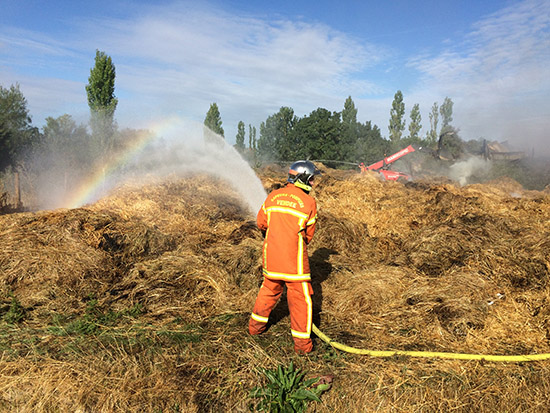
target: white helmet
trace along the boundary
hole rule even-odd
[[[311,187],[310,182],[315,175],[321,174],[320,170],[310,161],[306,160],[301,160],[296,162],[295,162],[290,166],[288,174],[288,182],[292,183],[296,186],[303,189],[308,192],[311,191]]]

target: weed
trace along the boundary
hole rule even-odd
[[[21,305],[15,296],[12,295],[11,299],[11,303],[7,312],[3,315],[3,319],[6,323],[11,324],[16,324],[20,322],[24,319],[25,315],[25,309]]]
[[[215,316],[211,318],[212,322],[216,324],[229,325],[235,325],[241,322],[242,320],[243,314],[241,313],[224,313]],[[246,317],[248,320],[248,314],[247,312]]]
[[[117,324],[121,318],[125,317],[136,318],[143,313],[143,308],[142,304],[138,303],[134,305],[130,308],[122,311],[112,311],[114,310],[102,311],[98,306],[98,301],[91,297],[87,303],[84,315],[71,321],[69,317],[63,315],[55,314],[52,319],[54,325],[49,327],[50,333],[57,335],[68,335],[81,334],[86,335],[95,334],[100,331],[102,326],[113,326]]]
[[[336,352],[334,348],[330,346],[326,346],[328,347],[325,347],[325,351],[322,356],[323,360],[328,361],[333,361],[337,360],[341,358],[341,354],[337,352]]]
[[[140,316],[144,312],[143,305],[139,302],[135,304],[130,308],[124,311],[123,314],[132,318],[136,318]]]
[[[90,315],[86,314],[82,317],[68,324],[65,328],[66,331],[69,335],[74,334],[82,334],[87,335],[96,333],[100,329],[99,325]]]
[[[199,333],[190,333],[178,331],[161,330],[156,333],[158,337],[167,339],[175,344],[192,343],[199,343],[202,339],[202,335]]]
[[[299,369],[295,369],[292,360],[290,364],[286,369],[280,366],[275,370],[259,369],[267,376],[268,382],[265,387],[256,387],[251,390],[250,397],[260,399],[258,403],[249,407],[253,411],[261,411],[281,413],[304,412],[309,401],[320,401],[319,396],[323,391],[328,390],[329,385],[323,384],[312,387],[320,378],[304,380],[305,373]]]

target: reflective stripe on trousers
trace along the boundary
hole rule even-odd
[[[312,314],[312,303],[311,296],[313,292],[310,282],[287,282],[287,299],[290,315],[292,336],[296,339],[309,339],[311,334]],[[264,277],[264,281],[261,287],[256,300],[249,325],[249,330],[251,334],[259,334],[265,330],[269,315],[277,303],[282,293],[285,282],[280,280],[272,280]]]

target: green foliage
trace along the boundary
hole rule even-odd
[[[426,136],[426,146],[430,146],[433,147],[438,142],[440,135],[441,135],[453,129],[450,125],[452,121],[453,103],[449,97],[446,97],[440,107],[436,101],[434,103],[429,114],[430,124],[430,129]],[[440,118],[442,122],[442,127],[440,132],[438,132],[438,127]]]
[[[260,127],[260,138],[256,149],[262,161],[280,161],[289,162],[299,159],[321,160],[324,164],[330,167],[338,167],[347,166],[364,162],[377,161],[390,151],[390,142],[382,137],[380,129],[369,121],[364,124],[357,121],[357,110],[352,99],[348,97],[345,102],[342,112],[331,112],[323,108],[318,108],[306,116],[297,119],[292,108],[282,107],[279,112],[269,117]]]
[[[438,140],[438,133],[439,111],[439,107],[437,102],[434,103],[429,114],[430,124],[430,129],[427,135],[426,140],[430,146],[434,145]]]
[[[245,143],[244,145],[245,135],[245,125],[243,121],[239,121],[238,126],[238,131],[236,137],[236,142],[235,146],[238,151],[241,152],[245,149]]]
[[[90,71],[89,82],[86,88],[89,108],[93,112],[106,112],[113,115],[119,100],[114,95],[116,71],[111,58],[103,52],[96,50],[95,65]]]
[[[111,58],[103,52],[96,50],[95,65],[90,71],[89,82],[86,88],[88,103],[91,113],[91,127],[98,157],[105,157],[113,147],[113,138],[116,127],[114,120],[114,113],[119,100],[114,96],[116,71]]]
[[[297,119],[292,108],[287,107],[281,107],[277,113],[267,118],[266,121],[261,123],[260,128],[260,136],[257,142],[257,146],[261,157],[265,160],[284,160],[286,161],[294,159],[296,146],[294,129]]]
[[[359,125],[357,121],[357,110],[351,96],[346,99],[342,113],[342,129],[341,148],[339,152],[340,158],[342,160],[350,161],[356,159],[355,148],[355,144],[357,141],[359,134]]]
[[[343,124],[352,126],[356,124],[357,122],[357,110],[351,96],[350,97],[349,95],[344,104],[344,108],[342,112],[342,122]]]
[[[315,387],[311,387],[320,379],[318,378],[304,380],[305,372],[295,368],[292,361],[289,366],[285,368],[281,366],[274,370],[270,370],[263,368],[259,369],[267,377],[268,383],[263,387],[256,387],[251,390],[250,397],[259,399],[258,403],[251,406],[251,411],[259,411],[279,413],[305,412],[307,405],[310,401],[320,401],[319,397],[322,392],[327,390],[330,386],[326,384],[321,384]]]
[[[414,141],[419,141],[419,132],[422,128],[421,121],[421,116],[418,102],[412,107],[410,114],[410,118],[411,120],[409,126],[409,138]]]
[[[0,84],[0,171],[4,170],[9,167],[15,167],[17,163],[22,161],[23,153],[39,140],[40,136],[38,129],[31,126],[31,118],[27,109],[27,102],[18,85],[12,85],[9,89],[3,88]]]
[[[394,95],[394,99],[392,103],[392,108],[390,112],[390,116],[389,129],[390,139],[394,146],[396,149],[402,136],[402,133],[405,128],[405,122],[404,118],[405,110],[405,105],[403,101],[403,97],[402,93],[399,89]]]
[[[66,182],[68,178],[76,178],[77,171],[82,170],[90,161],[91,156],[90,149],[90,137],[84,125],[77,125],[70,115],[65,114],[57,118],[47,117],[46,124],[43,128],[43,138],[40,143],[35,149],[41,161],[37,166],[41,169],[35,172],[40,175],[47,175],[50,182]]]
[[[216,103],[212,103],[207,113],[204,121],[204,125],[210,129],[213,132],[223,137],[224,137],[224,130],[222,126],[222,122],[220,112],[218,107]]]
[[[383,158],[390,150],[390,142],[382,137],[380,130],[376,125],[372,126],[371,122],[369,121],[364,124],[358,124],[358,138],[355,145],[355,157],[350,157],[349,161],[362,162],[366,164],[371,164]]]
[[[448,159],[459,159],[463,155],[465,151],[465,147],[464,142],[459,136],[456,130],[449,126],[443,128],[438,144],[439,155],[444,157]]]
[[[77,125],[70,115],[65,114],[57,118],[47,117],[46,120],[46,124],[43,128],[44,139],[43,143],[47,144],[51,148],[56,151],[61,151],[67,146],[80,146],[87,141],[85,140],[88,138],[86,128],[84,125]]]
[[[259,161],[257,145],[256,134],[256,128],[249,124],[248,130],[249,132],[248,147],[245,146],[243,141],[243,148],[239,150],[239,151],[248,162],[252,165],[256,165],[257,167],[261,166],[261,162]],[[243,139],[244,137],[244,124],[243,126]]]
[[[171,331],[165,330],[161,330],[156,333],[158,337],[167,339],[171,342],[177,345],[180,345],[184,343],[198,343],[202,341],[202,334],[194,332]]]
[[[54,322],[54,327],[50,328],[50,332],[62,335],[85,335],[96,334],[105,326],[114,326],[121,318],[126,317],[137,318],[143,311],[143,306],[139,303],[128,309],[121,311],[115,311],[111,310],[105,311],[99,307],[97,299],[91,297],[86,306],[85,313],[76,319],[72,320],[62,316],[55,317]]]
[[[440,111],[442,123],[442,130],[449,126],[453,119],[452,116],[453,108],[453,104],[452,100],[448,97],[446,97],[443,103],[440,107]]]
[[[331,112],[323,108],[318,108],[309,115],[297,121],[295,127],[295,133],[289,135],[293,138],[291,141],[290,148],[286,148],[288,152],[284,159],[310,159],[333,160],[341,160],[342,156],[345,152],[345,144],[342,143],[342,125],[340,119],[340,113],[336,112]],[[324,161],[329,166],[335,167],[330,162]]]
[[[249,124],[249,149],[251,149],[255,151],[257,149],[256,144],[257,144],[256,137],[256,128]]]
[[[11,298],[11,302],[8,310],[2,317],[5,322],[9,324],[16,324],[22,321],[25,317],[25,309],[21,305],[17,298],[12,295]]]
[[[96,299],[91,299],[86,306],[85,314],[80,318],[72,322],[67,326],[67,330],[69,334],[91,334],[96,333],[100,329],[100,325],[105,323],[107,321],[107,317],[105,317],[97,306],[98,303]],[[112,314],[109,318],[113,319]]]

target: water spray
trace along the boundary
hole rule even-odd
[[[75,208],[96,201],[117,186],[129,180],[145,182],[150,178],[161,179],[171,176],[182,177],[195,173],[205,173],[223,180],[240,194],[244,204],[249,211],[255,214],[260,207],[267,194],[261,182],[252,169],[236,150],[221,137],[199,123],[177,118],[172,118],[159,121],[149,127],[146,133],[140,133],[127,145],[125,149],[97,167],[95,171],[90,172],[70,198],[63,201],[63,207]]]

